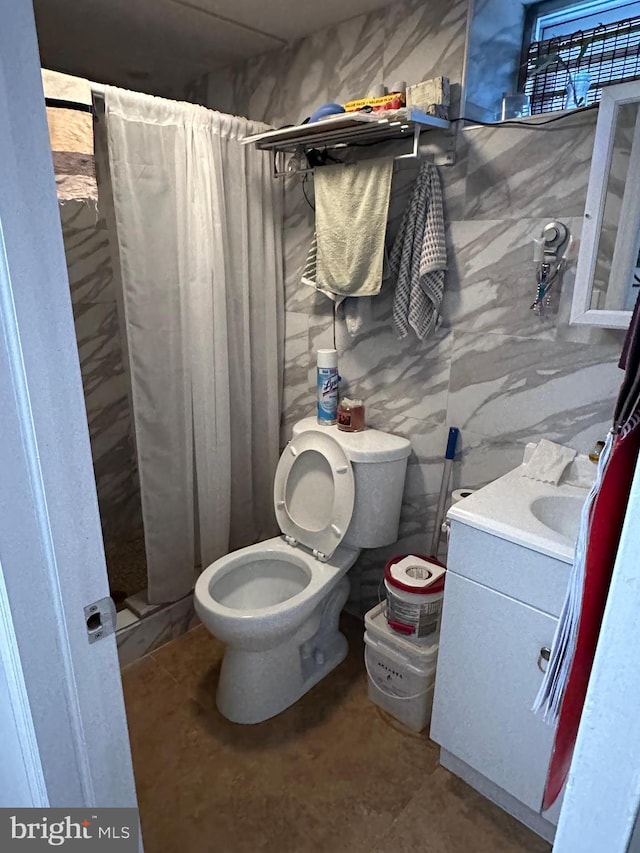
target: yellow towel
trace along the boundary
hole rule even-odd
[[[385,238],[394,158],[370,160],[347,166],[326,166],[317,168],[314,174],[315,190],[317,250],[317,287],[344,296],[372,296],[379,292],[382,282]]]

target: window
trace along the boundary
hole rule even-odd
[[[599,101],[603,86],[640,78],[640,2],[615,2],[605,0],[571,3],[551,0],[529,6],[526,25],[529,40],[524,49],[520,85],[529,96],[532,114],[591,104]]]

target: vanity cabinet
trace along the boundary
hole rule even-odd
[[[551,645],[556,623],[555,618],[449,571],[446,583],[446,604],[443,614],[431,737],[457,757],[536,812],[540,811],[549,759],[553,743],[553,729],[532,713],[531,708],[542,677],[538,664],[541,649]]]
[[[570,566],[555,559],[458,522],[452,523],[434,702],[430,737],[442,746],[441,762],[545,838],[552,839],[560,805],[542,816],[541,806],[555,730],[531,711],[546,665],[545,650],[551,647]]]

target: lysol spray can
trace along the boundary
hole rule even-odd
[[[338,391],[338,382],[337,349],[319,349],[317,353],[317,422],[322,425],[331,425],[337,423]]]

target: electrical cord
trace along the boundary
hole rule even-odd
[[[308,178],[308,173],[305,173],[302,178],[302,188],[305,199],[310,208],[315,212],[315,206],[310,200],[306,190],[306,186]]]
[[[571,117],[577,113],[581,113],[593,110],[598,108],[599,104],[592,104],[587,106],[576,108],[546,120],[537,122],[531,122],[520,120],[507,120],[496,122],[487,122],[480,120],[467,117],[460,117],[451,119],[450,123],[462,122],[466,121],[479,126],[500,128],[506,126],[513,126],[536,130],[538,129],[542,130],[547,129],[543,126]]]
[[[587,106],[574,109],[548,119],[543,121],[533,122],[518,120],[507,120],[496,122],[488,122],[463,116],[451,119],[449,123],[467,122],[485,127],[501,128],[506,126],[534,130],[547,130],[547,125],[569,118],[577,113],[582,113],[593,110],[598,108],[599,104],[592,104]],[[390,140],[379,140],[374,142],[364,143],[350,143],[348,147],[368,147],[388,143]],[[304,196],[311,209],[315,211],[315,207],[308,197],[305,185],[308,177],[305,173],[303,177],[302,186]],[[333,163],[338,163],[342,161],[330,157]]]
[[[532,122],[521,120],[506,120],[495,122],[488,122],[464,116],[450,119],[450,123],[467,122],[485,127],[501,128],[506,126],[523,128],[535,130],[546,130],[545,126],[561,120],[569,118],[577,113],[581,113],[593,110],[598,108],[599,104],[592,104],[587,106],[576,108],[570,111],[566,111],[559,115],[553,117],[544,121]],[[391,141],[389,139],[361,143],[355,142],[349,142],[349,148],[356,147],[368,147],[388,143]],[[333,158],[333,162],[337,163],[342,162]]]
[[[501,127],[506,125],[510,125],[531,128],[536,128],[562,120],[575,114],[590,111],[598,108],[600,104],[596,103],[582,107],[578,107],[568,111],[563,111],[561,115],[557,115],[547,120],[533,123],[526,121],[515,119],[510,119],[494,122],[489,122],[464,116],[450,119],[450,123],[465,122],[490,127]],[[376,145],[389,140],[381,140],[370,143],[350,143],[350,147]],[[292,127],[294,125],[283,125],[280,129]]]
[[[335,301],[333,301],[332,318],[333,343],[333,348],[336,349],[336,315],[337,307]]]

